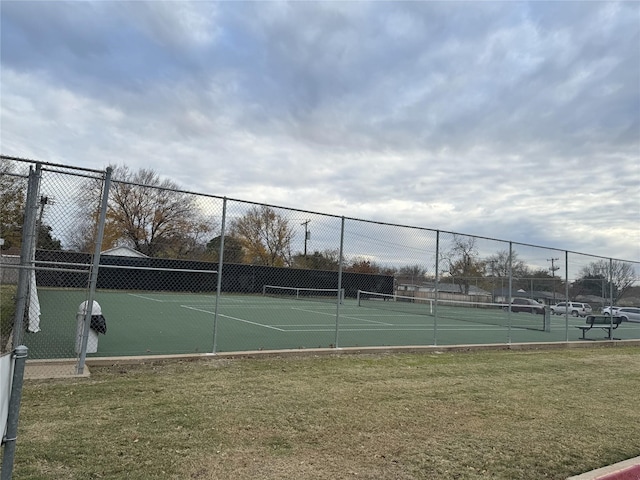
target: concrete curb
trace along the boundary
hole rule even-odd
[[[637,457],[609,466],[601,468],[575,476],[570,477],[566,480],[640,480],[640,457]]]
[[[281,350],[263,350],[211,353],[126,356],[109,357],[87,356],[83,375],[77,375],[74,370],[78,359],[27,359],[25,370],[25,379],[90,377],[88,367],[97,367],[181,361],[204,361],[208,360],[303,356],[370,355],[412,353],[432,354],[458,352],[489,351],[538,351],[562,349],[591,348],[611,348],[633,346],[640,347],[640,340],[606,340],[595,343],[591,341],[555,342],[537,342],[503,344],[465,344],[435,346],[431,345],[354,347],[336,348],[308,348]]]

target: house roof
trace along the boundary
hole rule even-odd
[[[136,250],[126,246],[118,246],[101,252],[101,255],[124,256],[131,257],[135,257],[148,258],[148,256]]]
[[[561,300],[561,294],[547,291],[526,291],[520,288],[519,290],[511,292],[511,296],[514,297],[535,298],[554,299]],[[509,295],[509,288],[501,288],[493,290],[493,296],[501,296],[505,297]]]
[[[462,293],[460,285],[456,284],[448,283],[438,283],[438,291],[448,293]],[[490,292],[477,287],[473,285],[469,285],[469,295],[490,295]],[[424,289],[435,290],[435,282],[424,282],[419,285],[411,285],[417,287],[420,289]]]

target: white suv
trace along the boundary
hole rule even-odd
[[[592,309],[590,305],[586,303],[568,302],[562,302],[550,307],[551,313],[558,315],[568,313],[575,317],[582,316],[586,316],[591,313],[592,313]]]

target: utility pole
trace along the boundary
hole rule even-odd
[[[556,267],[554,262],[559,260],[559,258],[552,258],[546,260],[551,262],[551,267],[550,269],[552,273],[552,283],[553,297],[553,301],[554,305],[556,303],[556,299],[555,294],[556,294],[555,287],[555,271],[559,269],[561,267]]]
[[[38,244],[40,240],[41,236],[41,232],[42,222],[44,210],[45,205],[50,204],[48,205],[53,205],[55,202],[53,198],[44,195],[40,197],[40,210],[38,219],[36,225],[36,243]]]
[[[305,230],[304,249],[304,254],[305,260],[307,257],[307,243],[310,238],[310,232],[308,229],[308,224],[310,223],[310,219],[300,224],[305,226]]]

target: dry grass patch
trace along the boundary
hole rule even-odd
[[[636,394],[640,389],[640,348],[631,347],[527,352],[489,352],[250,359],[92,369],[91,379],[28,382],[25,388],[14,478],[57,478],[80,479],[103,478],[118,479],[218,479],[427,479],[438,478],[485,479],[563,479],[570,475],[639,455],[640,417]]]
[[[0,355],[11,351],[11,346],[9,341],[11,337],[12,328],[14,319],[15,307],[15,297],[17,289],[15,285],[0,285]]]

